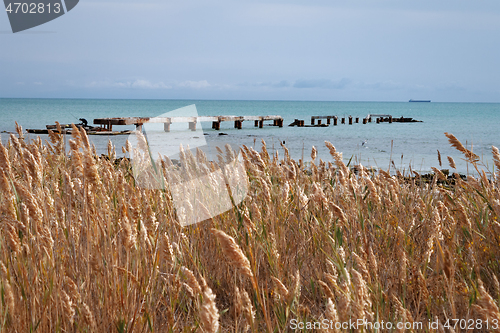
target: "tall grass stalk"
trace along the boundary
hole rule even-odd
[[[463,146],[455,136],[445,133],[451,143],[477,171],[478,177],[448,177],[438,169],[428,183],[419,174],[409,179],[396,169],[396,177],[383,170],[373,172],[361,166],[346,167],[340,152],[330,142],[311,150],[312,163],[307,166],[290,158],[287,148],[283,145],[283,158],[268,153],[263,141],[261,149],[242,147],[249,192],[244,201],[219,216],[183,228],[169,188],[139,187],[129,159],[116,159],[115,149],[109,144],[107,156],[97,156],[85,133],[74,128],[67,153],[63,136],[55,132],[49,134],[50,142],[26,141],[19,127],[17,136],[12,135],[6,146],[0,145],[0,330],[7,332],[234,332],[291,331],[290,319],[308,322],[327,320],[410,321],[426,323],[437,318],[444,325],[448,317],[499,320],[500,279],[500,155],[498,149],[492,148],[497,174],[481,172],[477,155]],[[230,150],[223,151],[218,163],[210,161],[199,151],[195,156],[187,149],[182,151],[181,166],[176,166],[167,157],[156,163],[148,152],[144,160],[154,164],[154,177],[144,177],[141,181],[171,185],[178,185],[190,177],[209,174],[237,155]],[[332,161],[317,160],[318,149],[329,149]],[[233,179],[226,169],[223,179]],[[455,168],[454,159],[448,156],[451,167]],[[128,145],[122,150],[129,153],[132,148]],[[175,191],[190,191],[178,186]]]

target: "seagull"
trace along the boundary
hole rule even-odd
[[[364,146],[367,142],[369,140],[366,139],[366,141],[365,139],[363,143],[362,141],[362,146]]]

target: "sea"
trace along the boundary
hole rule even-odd
[[[269,153],[284,157],[283,144],[287,147],[292,158],[309,163],[311,159],[311,148],[316,147],[318,160],[333,161],[324,143],[329,140],[343,155],[344,162],[350,165],[361,164],[367,167],[381,168],[393,172],[397,170],[407,173],[411,170],[419,172],[428,172],[434,167],[464,174],[475,174],[474,168],[464,160],[462,154],[450,146],[445,132],[452,133],[468,148],[480,157],[479,167],[488,173],[495,172],[491,151],[492,146],[500,147],[500,136],[498,130],[500,123],[500,103],[452,103],[368,102],[303,101],[193,100],[45,99],[18,99],[0,98],[0,138],[5,145],[11,132],[15,132],[16,121],[23,129],[44,129],[46,124],[62,123],[80,123],[79,118],[86,118],[91,125],[94,118],[119,117],[156,117],[173,112],[179,114],[188,109],[192,112],[194,107],[199,116],[217,116],[224,115],[249,116],[280,115],[285,119],[283,128],[272,126],[272,120],[262,128],[254,127],[254,121],[243,122],[242,129],[234,129],[234,122],[222,122],[220,130],[214,130],[209,122],[199,123],[196,132],[189,131],[187,123],[178,126],[185,126],[169,133],[157,130],[155,142],[192,148],[200,144],[219,145],[227,142],[234,146],[246,145],[260,150],[264,139]],[[116,147],[117,155],[122,156],[121,148],[130,137],[126,135],[113,136],[89,136],[98,153],[106,153],[109,139]],[[288,127],[296,119],[304,120],[305,124],[311,124],[311,116],[328,116],[339,116],[338,125],[325,127]],[[363,124],[362,119],[370,114],[388,114],[394,118],[409,117],[422,122],[402,123],[376,123],[374,117],[371,123]],[[458,169],[451,169],[446,156],[452,156]],[[134,130],[133,126],[114,126],[113,130]],[[359,123],[348,124],[348,116],[359,117]],[[27,140],[33,140],[38,135],[26,134]],[[346,117],[346,124],[341,124],[341,117]],[[47,135],[39,135],[43,141],[48,139]],[[441,156],[441,166],[438,159],[438,150]]]

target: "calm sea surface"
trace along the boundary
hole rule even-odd
[[[500,124],[500,104],[476,103],[420,103],[398,102],[317,102],[295,101],[218,101],[196,100],[99,100],[77,99],[0,99],[0,131],[13,132],[16,120],[23,128],[45,128],[46,124],[79,122],[78,118],[84,117],[91,123],[94,118],[138,116],[154,117],[179,108],[195,104],[199,115],[280,115],[285,119],[283,128],[266,126],[262,129],[255,128],[252,122],[244,122],[242,130],[233,129],[233,122],[223,122],[220,131],[211,130],[211,123],[202,123],[204,137],[209,144],[226,141],[236,145],[244,144],[260,148],[260,140],[264,138],[271,153],[274,147],[283,156],[279,142],[285,142],[293,158],[310,160],[311,146],[317,146],[319,159],[331,160],[327,149],[324,145],[325,140],[332,142],[338,151],[342,152],[346,163],[352,158],[352,164],[361,162],[364,166],[374,166],[388,169],[391,159],[399,170],[406,170],[429,171],[431,166],[439,167],[436,150],[441,151],[443,168],[449,168],[446,155],[454,157],[459,172],[466,173],[468,169],[459,152],[450,147],[444,132],[452,133],[482,158],[485,169],[493,170],[491,145],[500,147],[498,128]],[[302,119],[308,124],[312,115],[331,115],[360,117],[360,123],[351,125],[341,125],[317,128],[287,127],[295,118]],[[423,123],[362,124],[361,119],[368,114],[389,114],[395,117],[411,117]],[[109,138],[120,148],[124,143],[127,136],[90,136],[100,153],[104,153]],[[163,133],[161,139],[168,142],[174,133]],[[3,144],[7,140],[8,134],[2,132],[1,137]],[[134,129],[118,125],[115,130]],[[227,133],[227,136],[218,136],[219,132]]]

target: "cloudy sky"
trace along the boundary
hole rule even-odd
[[[12,34],[6,13],[0,13],[0,97],[220,99],[371,101],[406,101],[411,98],[448,102],[500,102],[500,0],[343,0],[315,0],[301,1],[279,0],[256,1],[244,0],[150,0],[94,1],[82,0],[73,10],[53,21],[21,33]]]

